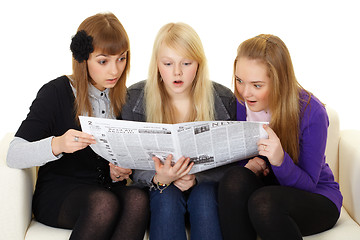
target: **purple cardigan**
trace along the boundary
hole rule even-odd
[[[335,182],[333,174],[329,166],[326,162],[325,152],[327,137],[327,130],[329,123],[328,115],[325,108],[317,98],[313,96],[311,97],[310,104],[306,107],[306,102],[309,96],[304,92],[302,92],[300,98],[305,99],[305,103],[301,101],[301,117],[299,137],[300,151],[298,165],[296,165],[288,154],[284,151],[284,160],[281,166],[277,167],[272,165],[272,169],[280,184],[280,185],[292,187],[315,193],[320,194],[330,199],[337,207],[340,213],[343,198],[339,189],[339,184]],[[245,106],[237,102],[237,121],[246,121],[246,110]]]

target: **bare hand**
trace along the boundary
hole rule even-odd
[[[129,178],[129,176],[132,174],[132,170],[130,169],[120,167],[115,165],[111,163],[109,163],[110,169],[110,176],[112,180],[117,182],[118,181],[122,181]]]
[[[156,176],[156,181],[154,176],[154,183],[161,182],[159,183],[165,184],[169,184],[178,179],[188,174],[192,167],[194,163],[193,162],[189,164],[190,160],[189,158],[181,157],[172,167],[171,161],[173,156],[170,154],[166,159],[164,164],[162,164],[159,158],[153,156],[153,160],[155,164]]]
[[[246,165],[244,166],[249,169],[253,172],[258,176],[262,176],[260,175],[266,176],[268,175],[270,171],[267,165],[266,166],[266,161],[258,157],[257,157],[250,159]]]
[[[196,183],[196,178],[194,174],[187,174],[181,178],[177,179],[173,184],[182,191],[185,191],[189,189],[195,185]]]
[[[271,164],[275,166],[280,166],[282,163],[284,159],[284,153],[280,140],[276,134],[268,125],[263,126],[267,133],[268,133],[269,137],[268,139],[260,139],[257,144],[258,146],[259,155],[266,156]]]
[[[55,156],[60,154],[61,153],[72,153],[85,148],[91,144],[95,144],[96,142],[94,137],[93,136],[83,132],[77,130],[71,129],[65,133],[61,136],[53,138],[51,143],[52,151]]]

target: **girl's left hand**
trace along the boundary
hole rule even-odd
[[[182,191],[185,191],[189,189],[195,185],[196,183],[196,178],[194,174],[188,174],[180,178],[173,182],[173,183],[176,187]]]
[[[267,157],[270,163],[275,166],[280,166],[282,163],[284,159],[284,153],[280,140],[274,131],[267,125],[263,125],[263,127],[266,131],[268,134],[268,139],[260,139],[257,144],[258,146],[259,155],[261,155]]]
[[[118,181],[122,181],[129,178],[129,176],[132,174],[132,170],[130,169],[120,167],[116,166],[111,163],[109,163],[110,169],[110,176],[112,180],[118,182]]]

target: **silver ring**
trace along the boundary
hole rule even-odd
[[[74,139],[75,142],[78,142],[79,141],[79,137],[77,136],[75,136]]]

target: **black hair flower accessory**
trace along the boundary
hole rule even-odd
[[[89,54],[93,52],[94,50],[93,46],[92,44],[93,40],[92,36],[89,35],[83,30],[77,32],[75,36],[73,36],[72,41],[70,47],[71,50],[74,58],[76,60],[80,63],[89,58]]]

